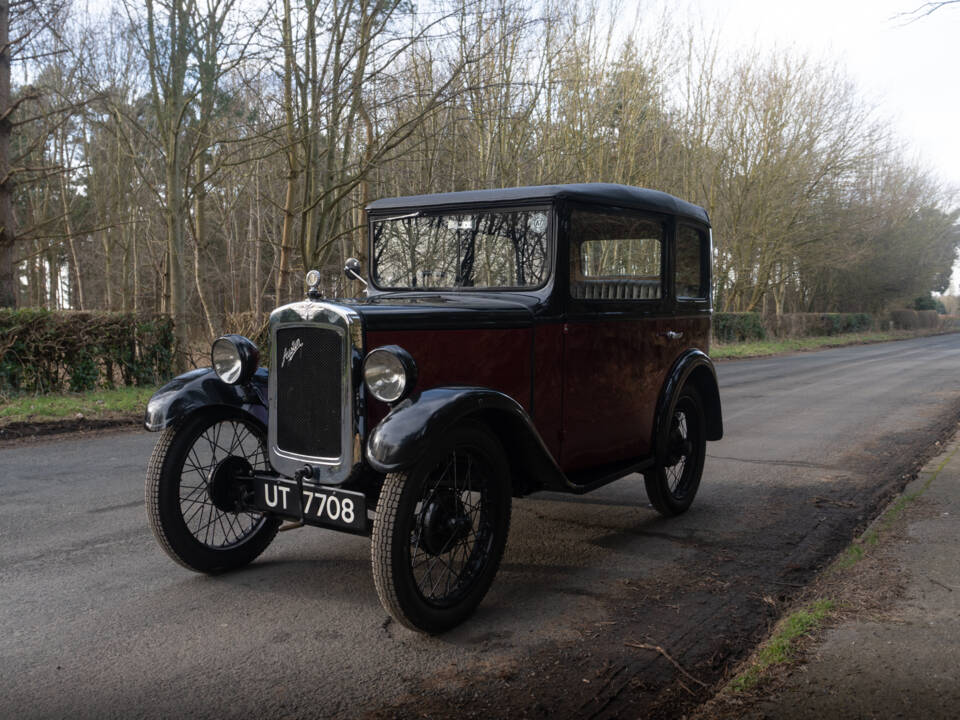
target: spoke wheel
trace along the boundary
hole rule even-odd
[[[660,445],[655,466],[645,477],[646,490],[651,503],[658,512],[667,516],[680,514],[689,508],[699,487],[705,456],[705,418],[701,401],[694,387],[688,386],[682,389],[675,403],[665,437],[659,440]]]
[[[471,423],[458,426],[437,447],[408,472],[387,475],[381,494],[372,536],[372,560],[376,587],[383,605],[398,622],[412,629],[433,633],[446,631],[468,618],[489,589],[502,557],[509,526],[511,493],[508,471],[500,444],[483,425]]]
[[[279,521],[263,514],[238,511],[239,489],[231,478],[238,472],[268,469],[263,426],[236,411],[208,409],[199,412],[180,425],[166,429],[159,439],[149,462],[146,485],[146,507],[151,527],[161,546],[175,561],[192,570],[211,573],[232,569],[247,564],[263,552],[276,534]]]

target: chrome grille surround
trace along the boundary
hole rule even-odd
[[[269,418],[268,427],[269,461],[275,471],[289,477],[308,464],[315,470],[309,484],[337,485],[345,481],[353,469],[362,459],[362,412],[357,403],[363,400],[357,386],[360,379],[363,345],[362,325],[360,316],[348,307],[326,302],[304,301],[277,308],[270,315],[271,360],[268,387]],[[342,340],[340,399],[340,457],[318,457],[296,453],[282,448],[278,445],[277,428],[278,371],[282,350],[277,343],[277,332],[282,329],[293,329],[298,327],[327,329],[336,332]]]

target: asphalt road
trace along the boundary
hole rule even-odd
[[[367,539],[311,528],[281,534],[260,560],[246,570],[219,577],[198,576],[172,563],[157,546],[146,524],[142,500],[144,468],[156,436],[143,432],[74,436],[0,448],[0,714],[9,717],[264,717],[446,716],[677,716],[710,693],[709,689],[765,630],[780,608],[892,493],[960,413],[960,334],[718,365],[727,438],[709,445],[703,485],[691,511],[679,518],[663,521],[647,504],[641,479],[635,475],[582,498],[543,494],[516,501],[506,556],[493,588],[470,623],[438,639],[416,635],[389,622],[372,586]],[[681,674],[659,651],[626,645],[659,646],[685,669]]]

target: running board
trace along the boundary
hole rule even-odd
[[[585,494],[633,473],[642,472],[654,467],[654,459],[652,457],[639,460],[631,460],[605,466],[598,469],[580,473],[572,473],[567,480],[567,492],[578,495]]]

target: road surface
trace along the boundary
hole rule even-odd
[[[156,435],[138,432],[75,436],[0,447],[0,700],[6,717],[278,717],[513,716],[550,717],[676,716],[709,695],[709,686],[750,649],[783,605],[862,526],[955,421],[960,411],[960,334],[718,365],[727,437],[709,445],[703,484],[691,511],[677,519],[661,520],[647,504],[641,479],[634,475],[582,498],[543,494],[516,501],[506,554],[495,584],[471,622],[441,638],[422,637],[390,622],[373,589],[367,539],[311,528],[281,534],[260,560],[243,571],[214,578],[193,574],[172,563],[153,540],[143,512],[143,475]],[[661,648],[686,670],[679,672],[654,646]]]

